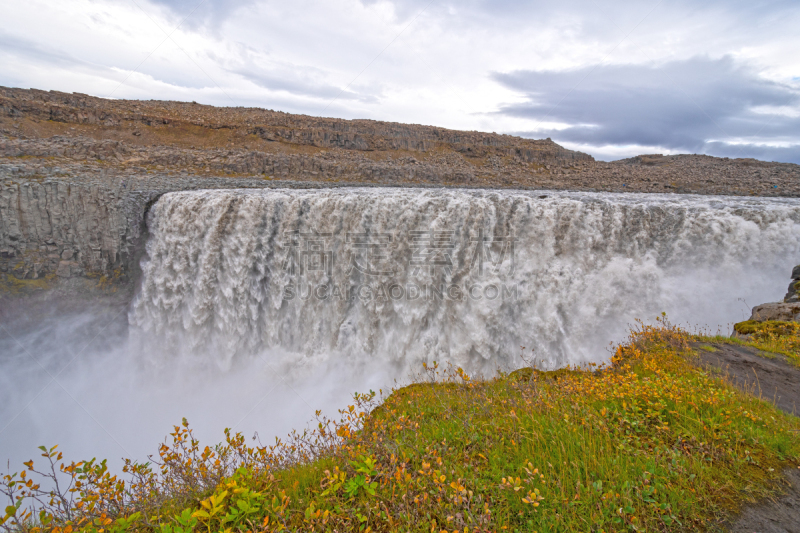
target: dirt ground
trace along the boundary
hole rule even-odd
[[[772,402],[780,409],[795,416],[800,415],[800,368],[792,365],[781,355],[771,354],[767,357],[760,355],[757,349],[744,346],[725,344],[714,344],[715,352],[700,351],[700,365],[715,369],[737,386],[750,393]],[[747,506],[729,528],[732,533],[800,533],[800,469],[787,469],[784,473],[784,486],[779,488],[784,494],[771,501],[763,501],[757,504]]]
[[[800,533],[800,469],[786,470],[784,480],[786,484],[784,488],[787,494],[773,501],[762,502],[756,505],[748,506],[730,528],[731,533]]]
[[[800,415],[800,368],[792,365],[783,356],[776,354],[759,355],[759,351],[750,347],[731,344],[715,344],[716,352],[700,351],[702,364],[715,368],[730,381],[744,390],[773,403],[780,409],[788,413]]]

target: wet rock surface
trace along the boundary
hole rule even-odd
[[[786,469],[783,483],[784,495],[772,501],[766,502],[756,506],[747,507],[736,522],[728,529],[732,533],[800,533],[800,469]]]
[[[793,365],[781,354],[769,354],[768,358],[753,347],[714,343],[715,353],[699,350],[700,364],[718,374],[742,390],[774,404],[783,411],[797,416],[800,412],[800,368]],[[776,488],[780,495],[773,499],[746,506],[737,518],[728,525],[728,530],[734,533],[800,533],[800,469],[789,467]]]
[[[753,308],[750,320],[762,322],[769,321],[800,321],[800,302],[788,303],[780,302],[768,303],[759,305]]]
[[[758,305],[752,308],[752,313],[748,321],[762,322],[771,321],[787,321],[800,322],[800,297],[797,290],[800,285],[800,264],[792,269],[790,282],[787,293],[784,298],[783,302],[775,302]]]
[[[766,356],[755,348],[733,344],[714,344],[715,352],[700,351],[700,363],[712,368],[740,389],[775,404],[780,409],[791,414],[800,415],[800,369],[789,362],[785,356],[771,353]]]
[[[798,265],[793,268],[791,276],[791,281],[788,287],[788,291],[784,298],[784,302],[788,303],[792,303],[796,302],[800,303],[800,295],[798,295],[798,287],[800,287],[800,265]]]

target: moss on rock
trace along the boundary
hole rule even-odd
[[[35,279],[20,279],[10,274],[4,274],[0,273],[0,294],[11,294],[15,295],[26,294],[37,291],[44,290],[51,288],[54,284],[55,274],[51,274]]]
[[[795,335],[800,333],[800,324],[792,321],[764,321],[748,320],[734,325],[734,331],[742,335],[750,335],[757,339],[769,336],[780,336]]]

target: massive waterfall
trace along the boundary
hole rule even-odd
[[[781,298],[784,279],[800,258],[800,201],[783,199],[584,193],[354,188],[318,190],[223,190],[168,193],[150,210],[148,242],[140,291],[130,310],[129,320],[140,342],[154,358],[181,357],[225,369],[250,356],[266,357],[276,372],[312,367],[326,361],[342,365],[375,362],[404,373],[422,361],[446,361],[478,372],[521,366],[520,346],[532,349],[538,365],[552,367],[606,359],[608,342],[620,340],[634,317],[649,320],[666,310],[674,321],[729,332],[731,323],[748,317],[748,306]]]

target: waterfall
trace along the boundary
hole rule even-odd
[[[307,368],[325,362],[346,366],[377,362],[403,373],[423,361],[447,361],[475,372],[522,366],[520,346],[532,349],[538,365],[549,368],[609,358],[608,342],[621,340],[633,318],[651,319],[665,310],[674,321],[730,332],[730,324],[749,317],[749,306],[780,299],[791,268],[800,258],[800,201],[788,199],[663,195],[433,189],[353,188],[318,190],[220,190],[165,193],[152,208],[148,219],[150,236],[142,266],[144,279],[128,314],[132,330],[151,358],[180,357],[225,369],[250,356],[268,357],[279,368]]]

